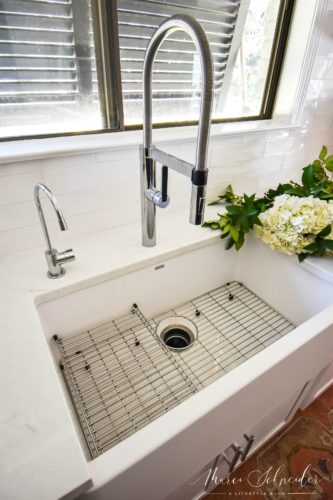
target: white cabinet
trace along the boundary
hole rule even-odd
[[[267,412],[259,421],[249,428],[244,427],[244,433],[239,435],[238,439],[233,442],[218,455],[215,459],[211,461],[173,493],[165,498],[165,500],[196,500],[203,497],[209,492],[215,489],[230,473],[230,466],[235,470],[262,445],[291,420],[298,408],[307,383],[305,386],[293,393],[274,408],[267,407]],[[237,447],[239,450],[237,459]]]
[[[221,453],[216,463],[214,473],[211,477],[211,483],[209,486],[210,490],[218,486],[221,480],[225,479],[230,473],[230,467],[232,467],[234,459],[237,458],[237,446],[240,449],[239,456],[235,464],[234,471],[268,440],[288,423],[292,418],[299,407],[301,397],[304,392],[304,388],[296,391],[279,404],[273,409],[267,408],[268,413],[261,418],[257,423],[250,428],[244,428],[244,434],[239,436],[239,438]],[[251,446],[252,438],[253,436],[253,443]]]

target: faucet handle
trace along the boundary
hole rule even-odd
[[[59,278],[65,274],[65,269],[60,265],[75,260],[75,257],[72,249],[69,249],[62,252],[58,252],[54,247],[50,250],[45,250],[45,254],[48,265],[48,269],[47,276],[52,279]]]
[[[145,195],[147,199],[151,201],[160,208],[165,208],[170,204],[170,199],[167,193],[168,179],[168,167],[164,165],[162,166],[161,185],[161,189],[160,191],[152,187],[146,190]]]
[[[168,193],[167,195],[168,187],[168,167],[164,165],[162,167],[161,190],[161,201],[164,203],[168,201]]]
[[[75,256],[73,250],[74,249],[68,249],[62,252],[58,252],[57,257],[57,262],[60,264],[62,264],[73,261],[75,260]]]

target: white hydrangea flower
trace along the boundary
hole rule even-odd
[[[333,201],[325,201],[311,196],[303,198],[284,194],[275,198],[273,206],[258,216],[263,226],[254,225],[254,229],[256,234],[267,244],[272,248],[280,251],[289,255],[293,255],[301,253],[304,247],[315,240],[315,235],[328,225],[333,223]],[[333,229],[331,233],[326,239],[333,239]]]

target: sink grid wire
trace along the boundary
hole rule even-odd
[[[106,323],[64,339],[58,338],[57,342],[62,358],[60,365],[89,449],[93,459],[171,409],[292,330],[294,326],[278,312],[240,283],[232,282],[147,320],[135,304],[129,313]],[[170,351],[161,341],[156,332],[159,321],[174,315],[185,317],[195,323],[198,331],[198,338],[190,348],[181,352]]]

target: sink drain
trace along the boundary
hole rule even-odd
[[[158,324],[157,333],[161,340],[170,350],[181,351],[189,348],[197,338],[197,329],[194,323],[186,318],[178,316],[174,316],[163,320]]]

